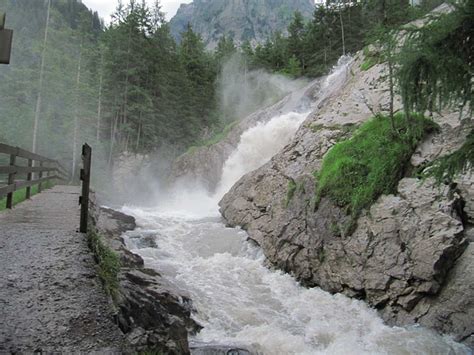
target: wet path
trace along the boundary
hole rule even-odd
[[[120,349],[121,335],[119,328],[114,324],[110,306],[96,275],[95,263],[87,245],[86,236],[76,231],[79,223],[79,187],[63,186],[56,186],[19,205],[12,210],[0,212],[0,352],[49,351],[73,352],[84,351],[88,352],[95,351],[102,353]]]

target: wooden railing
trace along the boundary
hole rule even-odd
[[[6,203],[6,207],[10,209],[13,207],[13,192],[26,187],[25,198],[29,199],[31,195],[31,187],[38,184],[38,192],[41,192],[44,183],[56,179],[67,180],[68,174],[66,170],[59,162],[19,148],[0,143],[0,157],[3,155],[9,155],[9,165],[0,165],[0,175],[8,175],[8,180],[0,183],[0,200],[7,195]],[[22,159],[24,165],[20,165],[21,161]]]

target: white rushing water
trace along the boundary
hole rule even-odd
[[[309,289],[302,287],[289,275],[265,267],[263,254],[257,247],[246,241],[246,232],[236,228],[226,228],[218,213],[217,203],[222,196],[240,177],[264,164],[288,143],[307,114],[292,112],[274,118],[264,124],[259,124],[244,133],[237,148],[224,165],[221,182],[215,195],[211,196],[205,191],[195,188],[179,186],[170,197],[154,208],[124,207],[124,212],[136,217],[139,228],[127,234],[127,246],[144,258],[146,266],[155,268],[172,283],[189,293],[196,311],[192,317],[205,328],[190,341],[197,343],[209,343],[244,347],[260,354],[276,355],[281,354],[464,354],[469,353],[463,346],[420,327],[400,328],[386,326],[376,312],[361,301],[354,300],[341,295],[332,295],[317,288]],[[157,248],[148,247],[143,238],[154,238]]]

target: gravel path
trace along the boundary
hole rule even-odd
[[[9,352],[41,351],[46,352],[87,352],[110,353],[119,351],[123,337],[118,327],[114,324],[111,309],[106,296],[101,288],[93,258],[87,246],[86,236],[76,231],[79,224],[78,187],[56,186],[19,205],[12,210],[0,212],[0,353]]]

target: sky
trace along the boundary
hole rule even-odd
[[[117,4],[117,0],[81,0],[85,5],[93,10],[98,12],[101,17],[107,22],[109,22],[110,14],[114,12]],[[168,20],[174,16],[178,8],[181,3],[189,3],[193,0],[161,0],[162,11],[166,13],[166,17]],[[152,4],[154,0],[147,0],[148,3]],[[122,1],[125,3],[127,1]]]

